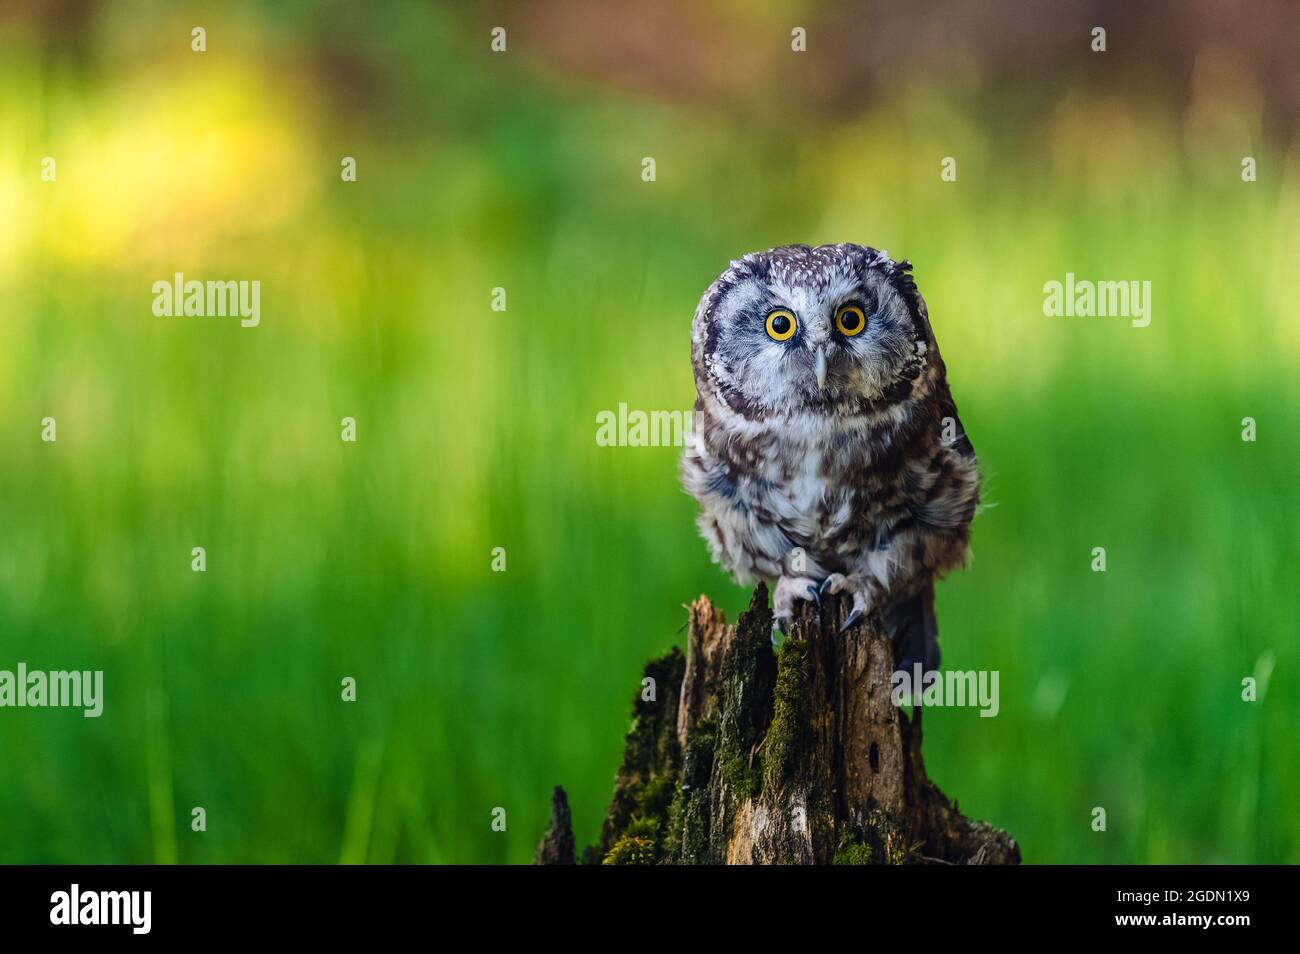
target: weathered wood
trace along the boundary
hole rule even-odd
[[[572,830],[571,814],[564,789],[557,785],[553,791],[551,820],[536,853],[535,863],[541,865],[572,865],[576,863],[574,838]]]
[[[927,777],[921,752],[921,711],[911,718],[891,702],[892,650],[875,616],[840,634],[843,613],[838,597],[828,597],[821,608],[802,603],[780,650],[773,652],[766,587],[760,585],[735,627],[704,596],[691,605],[686,658],[677,649],[647,665],[612,800],[598,843],[584,852],[584,863],[771,864],[1019,863],[1019,848],[1007,833],[967,819]],[[573,841],[563,790],[557,788],[551,825],[538,853],[538,863],[553,863]]]

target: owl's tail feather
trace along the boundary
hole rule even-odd
[[[921,663],[924,672],[938,669],[940,662],[940,653],[937,624],[934,608],[934,590],[932,582],[913,597],[888,605],[883,612],[885,626],[891,638],[896,662],[896,669],[912,673],[916,664]]]

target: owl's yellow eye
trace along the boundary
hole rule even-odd
[[[845,305],[837,311],[835,320],[837,331],[849,338],[858,334],[866,327],[866,320],[863,310],[855,305]]]
[[[771,312],[766,319],[766,329],[769,336],[776,341],[785,341],[792,337],[796,329],[796,318],[790,311],[779,309]]]

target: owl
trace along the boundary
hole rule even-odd
[[[898,668],[936,670],[940,659],[934,608],[934,581],[964,563],[980,489],[977,460],[957,414],[924,303],[906,261],[893,261],[886,252],[853,244],[790,245],[742,256],[709,286],[696,309],[692,327],[692,362],[697,393],[692,432],[681,461],[682,485],[700,503],[698,526],[715,560],[740,583],[772,582],[775,625],[784,631],[797,600],[819,601],[828,592],[852,597],[841,630],[876,611],[892,640]]]

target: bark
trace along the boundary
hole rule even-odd
[[[576,863],[574,837],[572,831],[572,822],[566,794],[562,787],[556,786],[553,792],[551,821],[537,851],[535,863],[541,865],[572,865]]]
[[[773,651],[766,586],[757,587],[749,607],[733,627],[703,595],[690,608],[686,657],[677,649],[646,666],[611,803],[598,842],[584,851],[584,863],[787,864],[1019,863],[1019,847],[1007,833],[968,819],[927,777],[922,756],[921,710],[911,718],[891,701],[892,650],[876,615],[839,634],[844,608],[830,595],[821,608],[801,603],[783,646]],[[538,851],[537,863],[559,863],[573,856],[573,839],[564,790],[556,788],[551,825]]]

